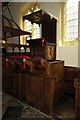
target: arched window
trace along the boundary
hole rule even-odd
[[[78,40],[79,36],[79,16],[80,18],[79,14],[80,10],[79,12],[79,7],[80,5],[79,0],[69,0],[65,3],[61,3],[61,38],[63,42],[63,43],[76,42],[74,41]]]
[[[78,0],[68,0],[66,4],[65,15],[66,19],[65,17],[65,32],[66,30],[65,35],[65,40],[70,41],[78,38]]]
[[[14,50],[15,54],[17,51],[19,54],[19,48],[17,47],[15,47]]]
[[[31,21],[27,20],[24,20],[24,30],[32,33],[32,36],[31,37],[27,35],[26,38],[27,40],[34,39],[41,38],[41,23],[40,25],[35,23],[32,24]],[[37,6],[35,10],[33,11],[35,12],[41,9]],[[31,14],[31,12],[29,10],[27,14]]]
[[[7,53],[12,53],[13,51],[12,47],[8,47],[7,49]]]
[[[30,36],[27,36],[27,40],[32,39],[41,38],[41,25],[39,25],[35,23],[32,24],[29,20],[25,20],[24,23],[24,30],[32,33],[31,39]]]
[[[23,52],[24,54],[25,50],[24,47],[21,47],[20,52]]]

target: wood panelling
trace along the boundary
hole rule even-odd
[[[59,102],[63,97],[63,91],[60,89],[64,88],[61,86],[63,86],[63,82],[61,80],[60,83],[56,81],[53,77],[51,78],[48,76],[44,76],[43,74],[43,76],[39,74],[32,74],[34,73],[26,74],[28,73],[22,74],[23,73],[18,73],[16,74],[15,72],[14,83],[14,96],[15,96],[19,99],[25,99],[28,104],[35,107],[48,114],[52,114],[52,113],[55,109],[55,107],[58,101]],[[24,78],[23,76],[24,74]],[[23,82],[24,80],[24,84]]]
[[[41,94],[41,110],[46,113],[51,114],[52,114],[53,110],[54,112],[55,106],[55,99],[56,95],[55,90],[56,90],[55,83],[56,82],[54,78],[51,78],[43,76],[44,77],[41,77],[42,86],[40,87],[42,87]]]
[[[75,89],[74,88],[74,79],[77,78],[78,74],[78,68],[77,67],[73,67],[65,66],[64,69],[64,82],[65,92],[67,92],[73,94],[74,94]]]
[[[14,68],[15,65],[11,68],[13,68],[13,76],[10,82],[10,72],[9,70],[6,79],[6,80],[7,81],[3,80],[3,86],[5,82],[6,82],[6,84],[4,89],[7,90],[5,89],[9,90],[6,87],[9,86],[11,85],[12,87],[13,89],[13,95],[19,99],[21,100],[25,100],[28,104],[35,107],[48,114],[52,114],[54,111],[57,103],[63,98],[64,88],[63,80],[64,70],[64,62],[62,61],[57,61],[55,62],[47,62],[47,68],[41,69],[41,68],[45,67],[41,64],[42,67],[40,67],[37,64],[38,70],[35,66],[32,72],[26,69],[27,70],[21,69],[19,69],[20,67],[18,69]],[[11,83],[10,83],[12,80],[13,77],[12,86]],[[14,63],[15,64],[15,60]],[[21,64],[20,65],[21,67]]]
[[[2,58],[2,90],[7,90],[7,89],[12,87],[13,85],[13,68],[12,64],[8,63],[7,62],[5,58]]]
[[[63,84],[64,86],[63,81],[63,74],[59,74],[62,73],[63,73],[63,67],[64,67],[63,65],[64,63],[62,60],[61,62],[51,63],[53,64],[51,69],[53,69],[54,69],[53,71],[55,71],[55,69],[55,67],[53,68],[54,64],[55,66],[57,66],[57,67],[56,70],[59,70],[55,72],[57,72],[59,73],[57,74],[53,72],[53,74],[51,72],[51,75],[47,75],[47,73],[45,74],[40,71],[41,72],[36,71],[30,72],[24,71],[26,72],[20,72],[14,73],[14,95],[17,96],[18,99],[25,99],[28,104],[35,107],[48,114],[52,114],[52,113],[55,109],[56,104],[63,98],[64,89]],[[62,68],[62,69],[57,68],[59,67]],[[59,64],[61,65],[58,65],[58,67],[57,64]],[[63,64],[62,64],[60,63],[63,63]]]
[[[74,83],[75,89],[75,111],[77,120],[80,120],[80,77],[79,79],[75,79]]]

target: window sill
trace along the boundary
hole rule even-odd
[[[71,41],[62,41],[62,45],[60,42],[59,46],[67,46],[78,45],[80,42],[80,40],[78,39]]]

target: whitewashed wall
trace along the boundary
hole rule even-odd
[[[57,59],[64,60],[66,66],[72,66],[76,67],[80,66],[79,62],[80,60],[79,53],[80,45],[78,48],[78,45],[68,46],[64,47],[66,46],[62,46],[62,47],[58,45],[59,37],[59,32],[60,32],[58,28],[58,24],[59,22],[58,20],[57,27]],[[28,8],[27,4],[28,5],[29,4],[24,3],[20,2],[22,3],[13,3],[10,7],[10,8],[14,21],[18,23],[16,24],[19,24],[22,28],[22,20],[23,12],[25,12],[24,10]],[[42,3],[44,2],[40,3],[39,4],[40,8],[41,8],[47,12],[51,13],[51,14],[57,18],[59,18],[59,8],[60,10],[59,6],[59,3],[57,2],[52,2],[54,3],[50,2],[52,3],[46,2]],[[7,16],[9,15],[5,12]],[[25,6],[26,4],[26,8]]]
[[[65,65],[67,66],[71,66],[76,67],[80,66],[80,61],[79,63],[80,59],[79,50],[80,50],[80,46],[76,45],[66,46],[59,46],[59,31],[60,33],[58,25],[59,21],[59,19],[57,19],[57,59],[62,60],[64,60]],[[40,3],[40,7],[46,11],[49,12],[54,16],[56,17],[54,18],[59,18],[59,13],[60,9],[59,4],[58,2],[54,2],[52,3]]]
[[[65,61],[65,65],[68,66],[72,66],[77,67],[78,65],[78,46],[76,45],[74,46],[68,46],[58,47],[57,50],[57,57],[58,59],[63,60]]]

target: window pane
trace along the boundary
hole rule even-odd
[[[66,32],[65,36],[66,40],[70,40],[73,39],[78,38],[78,1],[76,0],[77,1],[73,0],[68,0],[66,5],[66,9],[65,13],[66,15],[66,19],[65,26]]]
[[[32,33],[32,39],[40,38],[41,36],[41,26],[39,26],[39,25],[35,23],[31,24],[31,22],[27,20],[24,22],[24,27],[26,31],[27,29],[27,31]],[[30,38],[31,37],[27,37],[28,41]]]

